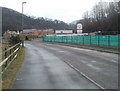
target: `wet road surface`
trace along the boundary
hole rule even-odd
[[[13,89],[100,89],[96,85],[92,83],[87,79],[80,74],[80,73],[76,71],[64,62],[65,61],[70,62],[71,64],[82,72],[105,88],[110,89],[117,89],[118,87],[118,59],[118,55],[116,54],[107,53],[89,50],[88,49],[76,48],[72,47],[62,46],[55,44],[53,44],[43,43],[37,40],[36,41],[32,41],[28,42],[25,43],[26,51],[25,60],[22,66],[22,67],[18,73],[13,85]]]

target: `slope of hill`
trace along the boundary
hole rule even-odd
[[[15,31],[23,29],[21,28],[22,26],[22,15],[24,19],[24,29],[34,29],[32,28],[41,29],[45,29],[49,28],[58,29],[65,29],[67,28],[68,30],[69,26],[67,23],[66,23],[62,21],[58,20],[53,20],[46,18],[41,17],[37,18],[32,18],[34,17],[24,15],[14,10],[7,8],[3,7],[0,7],[1,8],[2,8],[2,28],[3,34],[6,30],[10,29],[9,30]]]

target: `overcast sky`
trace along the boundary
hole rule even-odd
[[[21,2],[25,1],[26,2],[28,3],[24,4],[24,14],[32,16],[41,17],[45,17],[53,19],[53,20],[56,19],[63,21],[67,23],[69,23],[73,21],[78,20],[82,18],[84,12],[88,10],[88,11],[92,9],[95,4],[101,0],[0,0],[0,6],[1,6],[13,9],[19,12],[21,12],[22,11],[21,6]]]

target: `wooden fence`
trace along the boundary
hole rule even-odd
[[[20,49],[20,44],[22,43],[19,43],[7,49],[6,47],[2,52],[2,61],[0,63],[0,68],[2,69],[1,72],[2,74],[4,72],[13,60],[17,57],[19,49]]]

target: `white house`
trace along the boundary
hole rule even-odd
[[[55,34],[72,34],[73,32],[73,30],[55,30]]]

